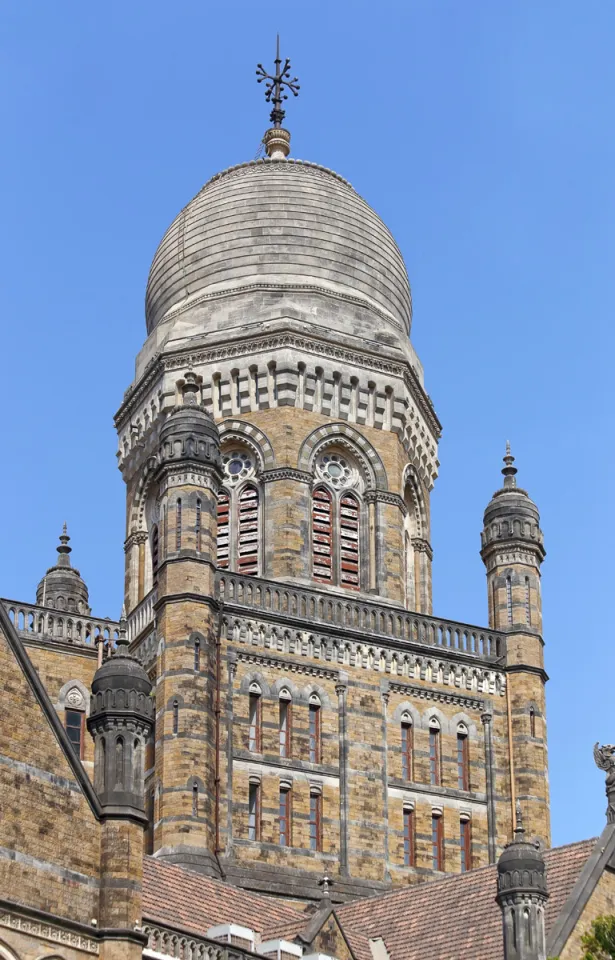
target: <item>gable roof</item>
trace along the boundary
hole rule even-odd
[[[171,926],[178,925],[204,937],[208,929],[216,924],[233,923],[245,926],[260,934],[269,934],[300,922],[301,927],[308,921],[304,909],[290,905],[283,901],[235,887],[227,883],[153,857],[146,857],[144,861],[143,896],[143,916],[149,920]]]
[[[497,885],[495,864],[468,872],[400,889],[383,895],[346,904],[336,908],[336,915],[357,960],[373,960],[368,939],[382,937],[392,960],[456,960],[470,956],[475,960],[503,960],[501,911],[495,900]],[[558,917],[595,845],[595,840],[586,840],[544,852],[550,897],[547,902],[546,917],[547,934]]]
[[[65,730],[39,676],[30,659],[3,603],[0,600],[0,632],[4,637],[34,696],[47,720],[58,743],[94,815],[100,820],[102,810],[98,797],[80,759],[76,754]]]

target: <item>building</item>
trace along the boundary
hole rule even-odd
[[[265,135],[266,159],[238,165],[213,177],[173,221],[154,256],[146,292],[147,337],[116,418],[119,462],[127,493],[125,605],[118,623],[92,617],[86,584],[71,563],[67,530],[31,605],[8,599],[0,605],[2,668],[0,875],[2,879],[1,958],[166,955],[184,958],[262,955],[282,960],[314,954],[366,960],[462,956],[544,957],[545,931],[564,956],[585,922],[615,896],[609,865],[615,842],[610,822],[601,840],[541,854],[550,844],[540,571],[545,554],[537,507],[516,482],[514,459],[507,448],[501,485],[484,511],[481,554],[486,568],[488,626],[477,627],[433,617],[431,591],[430,494],[437,475],[439,425],[411,339],[412,304],[406,266],[389,230],[349,183],[325,167],[290,159],[280,95],[285,79],[279,59],[272,83],[272,127]],[[426,902],[435,893],[443,913],[435,927]]]

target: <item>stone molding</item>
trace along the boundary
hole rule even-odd
[[[370,490],[365,493],[363,498],[366,503],[374,503],[379,502],[397,506],[405,517],[408,511],[403,499],[400,495],[388,491],[378,490]]]
[[[312,472],[315,459],[322,449],[335,444],[347,449],[354,458],[359,461],[363,474],[363,479],[368,487],[376,488],[383,492],[388,489],[388,481],[385,468],[380,457],[372,445],[360,432],[345,421],[340,422],[337,418],[328,424],[318,427],[309,434],[303,442],[299,452],[298,461],[299,468],[305,472]]]
[[[58,925],[40,920],[30,919],[16,912],[5,910],[0,910],[0,926],[31,936],[64,946],[82,950],[89,953],[99,954],[99,944],[96,939],[75,931],[70,930]]]
[[[275,669],[282,670],[330,679],[338,681],[339,675],[339,671],[309,664],[268,655],[249,652],[239,649],[233,649],[232,651],[240,661],[270,667]]]
[[[210,469],[201,467],[197,470],[193,469],[188,469],[178,472],[177,467],[166,463],[161,469],[163,476],[160,485],[160,496],[172,488],[188,485],[210,490],[216,495],[220,485],[219,474],[215,468]],[[147,532],[145,535],[147,540]]]
[[[272,445],[265,433],[250,423],[232,418],[228,418],[219,424],[220,446],[225,445],[235,440],[239,444],[245,444],[250,448],[260,462],[260,472],[272,469],[275,463],[275,458]]]
[[[389,688],[391,691],[407,695],[417,699],[436,701],[448,704],[457,705],[470,710],[479,711],[485,711],[485,702],[484,700],[459,694],[453,694],[432,688],[424,688],[417,685],[400,683],[401,682],[390,681]]]
[[[147,949],[158,955],[162,954],[180,960],[189,957],[193,960],[231,960],[245,956],[242,952],[235,950],[228,950],[222,945],[217,946],[200,938],[193,933],[183,932],[181,928],[167,929],[157,924],[145,922],[141,928],[147,939]]]
[[[311,473],[297,469],[285,467],[272,469],[262,473],[260,479],[264,482],[274,482],[280,480],[292,480],[303,483],[310,484],[314,479]]]

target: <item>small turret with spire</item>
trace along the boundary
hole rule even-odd
[[[58,557],[56,564],[49,568],[37,587],[36,602],[39,605],[86,615],[90,613],[88,589],[78,570],[71,565],[70,554],[73,550],[69,545],[70,539],[65,522],[59,539],[60,543],[57,547]]]
[[[504,960],[545,960],[545,936],[544,909],[548,895],[545,863],[539,844],[526,839],[520,802],[517,800],[514,838],[504,849],[497,864],[498,888],[496,899],[502,911],[504,947]]]

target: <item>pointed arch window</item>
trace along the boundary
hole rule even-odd
[[[249,751],[256,753],[260,753],[262,740],[262,695],[260,687],[257,683],[252,683],[249,692]]]
[[[320,718],[321,705],[320,700],[315,693],[310,697],[309,704],[309,761],[316,764],[321,762],[321,716]]]
[[[217,507],[217,565],[222,568],[229,568],[229,536],[230,514],[230,497],[226,491],[222,491],[218,496]]]
[[[252,484],[247,484],[240,492],[238,498],[238,568],[239,572],[251,575],[257,575],[259,564],[259,494],[257,488]]]
[[[401,729],[402,772],[402,778],[409,781],[413,778],[413,730],[411,717],[409,713],[405,712],[402,716]]]
[[[156,581],[157,579],[159,564],[159,534],[158,525],[153,525],[151,541],[152,563],[152,572],[153,580]]]
[[[432,786],[436,786],[441,785],[441,754],[440,731],[440,725],[437,719],[431,718],[429,725],[429,753],[430,775],[430,782]]]
[[[279,694],[279,753],[281,758],[290,758],[292,747],[292,704],[290,692],[284,687]]]
[[[361,585],[361,502],[356,494],[342,491],[334,493],[323,485],[317,485],[312,493],[312,574],[314,579],[320,582],[339,585],[348,589],[359,590]]]
[[[468,730],[464,724],[459,724],[457,730],[457,756],[458,778],[458,789],[466,791],[469,791],[470,787],[469,753]]]

